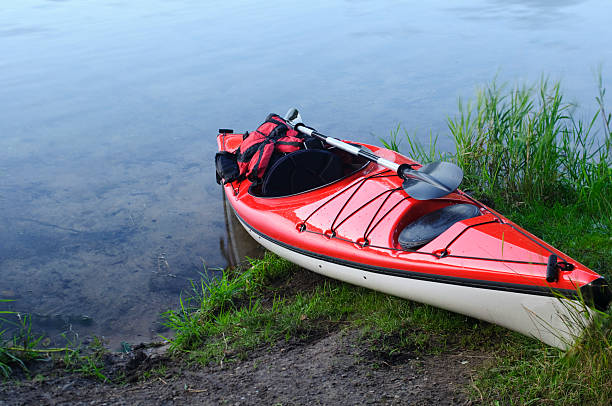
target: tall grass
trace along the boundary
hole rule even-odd
[[[589,214],[603,220],[609,227],[612,221],[612,115],[606,111],[605,90],[600,74],[598,83],[599,89],[596,99],[599,108],[587,121],[575,116],[576,106],[565,101],[558,82],[552,84],[545,78],[535,85],[510,87],[493,82],[478,91],[475,101],[458,102],[458,115],[448,119],[448,128],[456,146],[456,153],[443,153],[437,147],[437,136],[430,135],[427,147],[407,131],[403,131],[408,143],[407,155],[423,163],[439,160],[455,161],[464,171],[463,189],[469,189],[479,196],[486,196],[510,205],[541,201],[577,204]],[[399,126],[390,132],[389,139],[380,139],[387,148],[399,151],[401,140],[398,136],[403,129]]]
[[[388,149],[399,152],[402,139],[399,137],[402,132],[408,144],[408,150],[406,153],[409,157],[418,162],[427,163],[439,160],[454,160],[454,155],[442,151],[437,147],[438,135],[434,136],[432,132],[430,132],[428,145],[427,147],[417,139],[415,132],[411,135],[405,128],[404,130],[399,124],[395,129],[391,130],[388,138],[379,138],[383,145]]]
[[[459,103],[459,115],[448,120],[448,127],[455,141],[457,149],[455,159],[465,172],[465,185],[484,194],[503,198],[505,202],[546,200],[577,203],[591,213],[608,217],[612,216],[612,134],[609,126],[610,116],[606,114],[604,102],[605,90],[601,81],[597,99],[600,109],[586,122],[574,116],[575,105],[565,102],[558,83],[551,84],[543,78],[536,86],[517,86],[509,90],[494,83],[479,91],[475,102]],[[603,129],[595,125],[603,118]]]

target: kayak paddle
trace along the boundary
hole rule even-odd
[[[291,108],[284,117],[297,131],[310,136],[314,136],[328,144],[354,155],[363,157],[395,172],[404,180],[402,187],[409,195],[418,200],[427,200],[445,196],[455,191],[463,179],[463,172],[457,165],[447,162],[438,161],[427,164],[416,170],[407,164],[398,164],[378,156],[366,149],[346,143],[335,138],[324,135],[305,125],[297,108]]]

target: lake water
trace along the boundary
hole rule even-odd
[[[113,349],[122,341],[135,342],[156,338],[161,331],[159,313],[177,305],[179,295],[206,267],[222,267],[259,252],[225,213],[221,189],[215,182],[213,161],[217,128],[228,127],[240,131],[255,129],[270,111],[282,114],[291,106],[298,106],[306,122],[327,134],[374,143],[400,123],[426,141],[430,131],[441,134],[440,145],[449,150],[445,117],[455,114],[457,97],[471,98],[477,87],[497,77],[499,82],[535,81],[544,73],[562,81],[566,96],[590,113],[595,110],[596,81],[594,73],[601,64],[605,83],[612,84],[611,3],[599,1],[550,0],[414,1],[291,1],[277,2],[194,0],[91,0],[7,0],[0,2],[0,298],[15,300],[4,307],[33,314],[35,329],[61,341],[59,334],[104,336]]]

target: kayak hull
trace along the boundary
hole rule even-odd
[[[327,277],[395,296],[434,306],[499,325],[537,339],[549,345],[563,349],[568,348],[579,336],[585,326],[589,324],[592,312],[578,301],[549,296],[521,293],[415,279],[379,273],[340,264],[324,258],[309,255],[299,250],[289,248],[262,235],[241,221],[244,228],[259,244],[283,258],[304,268]]]

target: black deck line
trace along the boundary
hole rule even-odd
[[[234,212],[240,221],[245,224],[258,235],[275,244],[287,249],[312,258],[350,267],[360,270],[381,274],[412,279],[477,288],[503,291],[541,296],[562,297],[573,299],[580,298],[576,290],[562,289],[540,286],[517,284],[455,277],[443,275],[429,274],[404,270],[380,267],[341,259],[328,256],[294,247],[283,242],[272,238],[261,232],[253,227],[240,216],[234,208]]]

